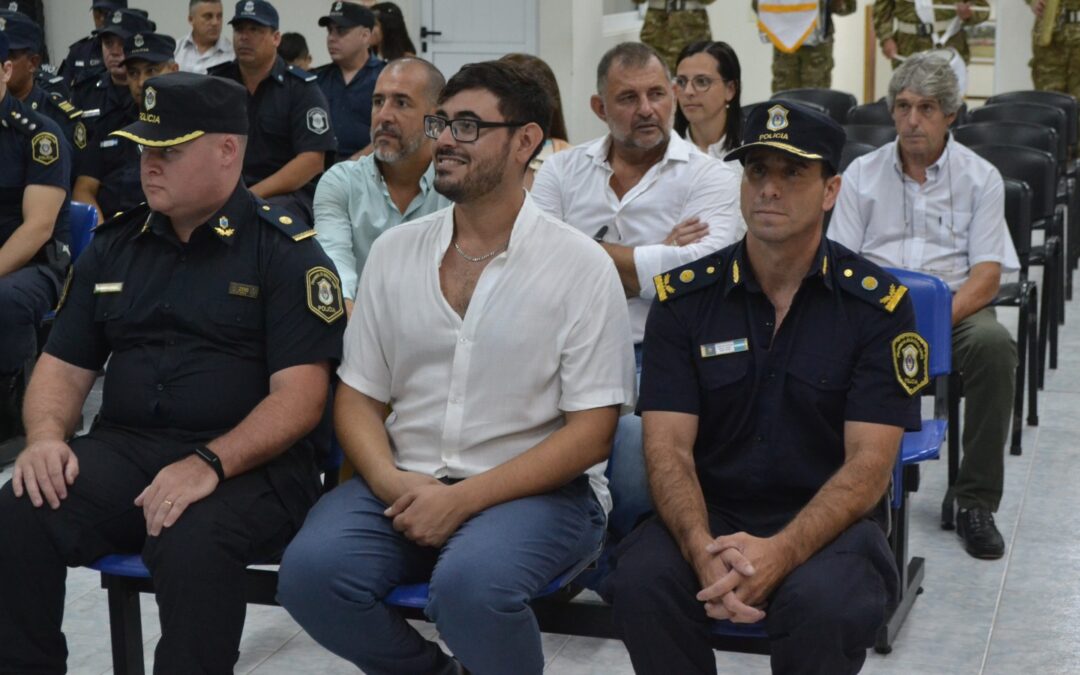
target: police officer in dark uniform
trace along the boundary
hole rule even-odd
[[[316,180],[325,168],[328,153],[333,153],[337,147],[325,97],[315,82],[316,76],[286,63],[276,52],[280,39],[278,12],[266,0],[239,0],[230,23],[234,32],[233,42],[237,60],[210,68],[209,74],[234,80],[245,86],[249,93],[248,104],[250,135],[243,176],[253,193],[282,207],[309,222],[313,219],[312,206]]]
[[[20,433],[19,400],[25,383],[24,377],[37,349],[36,330],[44,315],[54,306],[69,259],[69,236],[67,214],[71,165],[71,151],[55,123],[16,99],[6,88],[11,71],[7,33],[0,31],[0,167],[0,270],[0,442]]]
[[[315,70],[317,81],[329,104],[330,117],[333,121],[338,143],[337,161],[348,159],[369,145],[373,95],[375,84],[386,63],[369,51],[372,31],[376,21],[374,13],[362,5],[340,0],[333,3],[329,13],[319,19],[319,26],[328,28],[327,44],[332,62]]]
[[[82,111],[71,103],[62,91],[62,82],[52,82],[63,79],[41,71],[44,37],[41,28],[29,17],[20,12],[0,11],[0,31],[6,32],[9,42],[9,57],[13,65],[13,73],[8,85],[9,92],[32,109],[48,117],[58,125],[69,143],[75,148],[77,155],[86,145],[86,129],[81,120]]]
[[[241,179],[247,120],[244,88],[226,80],[186,72],[149,79],[139,122],[115,133],[143,144],[142,173],[148,204],[101,225],[77,263],[58,306],[57,320],[31,380],[25,407],[28,446],[17,459],[11,482],[0,490],[0,663],[22,672],[64,672],[66,653],[61,626],[66,566],[84,565],[108,553],[140,551],[150,571],[161,610],[162,637],[156,648],[156,673],[232,673],[245,615],[244,576],[247,564],[275,559],[290,539],[318,495],[315,430],[324,411],[332,369],[340,358],[345,316],[339,279],[309,225],[253,196]],[[67,442],[86,395],[107,359],[101,414],[88,434]]]
[[[101,134],[97,140],[87,149],[77,164],[73,198],[77,201],[94,205],[103,220],[136,206],[144,200],[140,177],[140,149],[138,144],[123,138]],[[123,64],[127,71],[127,84],[130,94],[129,105],[114,108],[99,120],[99,128],[111,131],[121,128],[137,120],[139,103],[143,96],[143,85],[148,78],[178,71],[174,58],[176,43],[172,37],[155,33],[135,33],[127,38],[124,47],[126,57]]]
[[[73,86],[73,100],[83,111],[82,120],[87,128],[87,147],[114,130],[102,123],[117,108],[130,108],[132,104],[126,80],[126,70],[123,65],[124,55],[123,48],[124,40],[136,33],[149,33],[155,31],[155,24],[143,15],[132,10],[125,9],[112,12],[107,19],[105,26],[97,32],[105,68],[96,78],[83,80]]]
[[[927,345],[914,331],[914,311],[905,289],[893,276],[823,236],[823,214],[834,205],[841,181],[836,172],[846,134],[827,116],[777,100],[750,113],[744,145],[726,156],[745,165],[740,204],[749,230],[743,241],[655,279],[658,296],[646,325],[639,409],[642,413],[649,482],[658,512],[621,542],[609,585],[617,628],[638,673],[716,673],[709,637],[710,618],[765,623],[774,673],[857,673],[898,591],[897,571],[884,533],[885,495],[903,430],[920,426],[917,391],[927,375]]]
[[[106,70],[102,58],[100,41],[96,32],[105,26],[107,17],[117,10],[127,8],[127,0],[92,0],[91,12],[95,30],[89,35],[80,39],[69,46],[68,54],[61,64],[57,74],[63,78],[69,88],[73,88],[76,84],[85,80],[93,80]]]

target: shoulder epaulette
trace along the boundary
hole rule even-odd
[[[5,119],[0,120],[4,127],[14,129],[31,138],[43,125],[40,118],[36,117],[37,113],[27,111],[21,112],[17,110],[11,110]]]
[[[308,72],[295,66],[290,65],[287,69],[288,73],[306,82],[313,82],[317,80],[317,75]]]
[[[655,276],[653,279],[659,301],[664,302],[674,298],[684,296],[713,284],[723,277],[721,261],[715,256],[710,255],[690,263]]]
[[[302,220],[295,217],[289,212],[282,208],[266,202],[259,200],[257,207],[258,212],[261,218],[293,240],[300,241],[314,236],[316,231]]]
[[[83,116],[83,111],[75,106],[59,93],[51,92],[48,97],[51,103],[61,110],[68,118],[73,120]]]
[[[136,224],[141,228],[145,229],[149,227],[149,219],[151,210],[145,201],[129,210],[119,212],[104,221],[93,228],[92,231],[96,233],[102,230],[114,228],[123,225],[131,225]]]
[[[837,273],[840,287],[847,292],[888,313],[893,313],[907,292],[907,288],[891,275],[869,262],[859,257],[850,257],[840,261]]]

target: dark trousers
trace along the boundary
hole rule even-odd
[[[885,536],[877,525],[864,519],[853,526],[795,570],[777,588],[767,602],[765,626],[770,642],[773,673],[840,675],[859,672],[877,632],[897,598],[898,576]],[[702,588],[696,575],[661,520],[653,516],[622,542],[615,553],[615,569],[608,581],[617,632],[627,648],[637,675],[678,673],[684,675],[717,673],[709,636],[712,623],[695,594]],[[718,536],[736,531],[720,517],[710,513],[711,531]]]
[[[189,455],[197,440],[102,426],[70,443],[79,460],[79,474],[59,509],[34,508],[27,497],[15,498],[9,482],[0,492],[0,673],[65,673],[67,650],[61,627],[64,606],[66,567],[84,565],[106,554],[140,551],[153,577],[163,634],[155,652],[155,673],[232,673],[245,618],[244,577],[247,564],[277,559],[299,526],[286,507],[300,500],[310,507],[311,496],[298,486],[294,495],[271,485],[266,467],[226,480],[207,498],[190,506],[175,524],[156,537],[147,536],[142,512],[132,502],[163,467]],[[107,628],[102,626],[102,639],[107,641]]]
[[[56,273],[45,265],[31,265],[0,277],[0,376],[20,373],[27,362],[35,356],[37,348],[37,328],[45,314],[56,305],[59,280]]]

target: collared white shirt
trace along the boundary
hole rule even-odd
[[[216,65],[234,60],[235,55],[231,41],[222,33],[217,43],[201,55],[190,31],[177,45],[174,58],[181,71],[190,72],[200,74],[206,74],[208,69]]]
[[[931,274],[943,279],[954,292],[968,279],[972,267],[983,262],[1001,263],[1003,274],[1018,271],[1019,261],[1009,233],[1004,213],[1004,188],[1001,176],[993,165],[950,137],[940,158],[927,169],[926,181],[921,185],[903,172],[897,140],[855,160],[843,174],[840,193],[828,230],[829,237],[881,266],[902,268]]]
[[[432,213],[450,205],[450,201],[434,190],[434,166],[430,165],[419,181],[420,191],[402,214],[392,199],[386,183],[373,155],[367,155],[355,161],[341,161],[324,174],[317,185],[313,204],[316,238],[336,266],[341,281],[344,296],[351,300],[355,298],[357,284],[373,242],[389,228]]]
[[[673,132],[664,155],[620,201],[611,186],[612,169],[608,161],[610,135],[554,155],[546,161],[535,177],[532,192],[538,206],[556,218],[568,222],[593,238],[604,225],[608,228],[602,240],[634,248],[634,260],[641,291],[640,296],[628,300],[634,343],[641,343],[650,302],[655,295],[654,276],[693,261],[732,243],[742,236],[746,229],[739,208],[740,172],[728,164],[706,156]],[[697,242],[682,247],[662,244],[675,225],[691,217],[698,217],[709,226],[708,234]]]
[[[693,141],[690,128],[688,125],[684,139],[700,152],[720,161],[723,161],[725,156],[731,150],[727,150],[723,147],[726,141],[726,134],[721,136],[719,140],[709,145],[703,150]],[[736,162],[729,163],[737,167],[741,178],[742,168],[741,162]]]
[[[528,451],[564,425],[564,413],[615,405],[632,406],[635,398],[635,369],[624,295],[613,261],[601,248],[573,228],[541,212],[527,194],[512,231],[507,250],[493,258],[480,276],[463,320],[450,306],[442,293],[438,270],[451,242],[454,228],[454,207],[391,229],[375,241],[360,281],[355,309],[344,336],[344,357],[338,373],[343,383],[375,399],[390,403],[394,412],[385,422],[398,468],[438,477],[466,478],[486,471]],[[593,490],[607,511],[611,504],[601,463],[588,471]]]

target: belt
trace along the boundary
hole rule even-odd
[[[704,10],[705,6],[700,2],[696,0],[648,0],[648,7],[651,9],[657,9],[670,12],[679,11]]]
[[[896,22],[896,31],[901,34],[916,35],[920,37],[931,37],[936,33],[943,33],[951,23],[951,19],[936,21],[932,24],[928,23],[910,23],[898,20]]]

